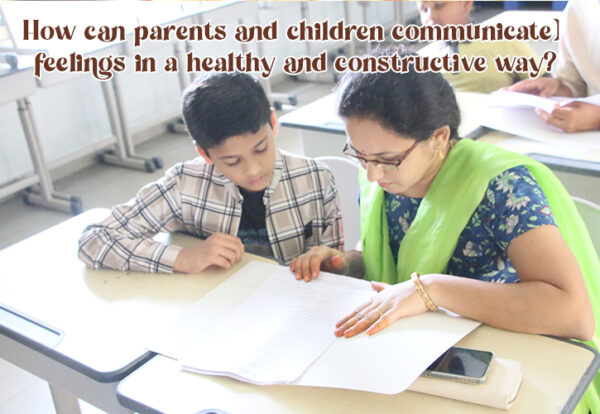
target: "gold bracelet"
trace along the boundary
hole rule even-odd
[[[411,279],[415,286],[417,292],[419,296],[426,306],[430,311],[435,311],[439,308],[434,303],[423,287],[419,274],[416,272],[411,273]]]

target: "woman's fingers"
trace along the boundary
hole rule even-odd
[[[378,292],[379,292],[389,287],[390,286],[388,283],[380,282],[371,282],[371,285],[372,289]]]
[[[366,334],[371,335],[375,334],[387,327],[396,319],[393,316],[391,310],[382,314],[374,324],[367,330]]]
[[[385,313],[377,304],[364,309],[342,323],[335,332],[336,337],[337,336],[351,337],[364,331],[375,324],[377,324]],[[379,330],[384,328],[382,326]]]
[[[336,323],[336,327],[338,328],[345,324],[351,319],[360,314],[362,317],[361,311],[362,311],[367,308],[371,305],[372,301],[367,302],[361,305],[352,312]]]

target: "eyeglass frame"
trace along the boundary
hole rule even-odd
[[[398,168],[402,163],[410,154],[420,141],[416,140],[414,144],[401,155],[397,160],[388,162],[382,161],[369,160],[366,158],[349,152],[351,146],[347,141],[341,153],[348,157],[357,160],[363,168],[367,168],[370,162],[375,168],[382,169],[385,167],[385,171],[392,171]]]

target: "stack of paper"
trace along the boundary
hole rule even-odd
[[[207,374],[221,374],[258,384],[290,383],[298,380],[304,372],[334,341],[333,327],[340,318],[340,310],[352,306],[357,306],[374,294],[368,285],[356,288],[350,279],[342,278],[334,284],[326,277],[315,283],[298,282],[287,272],[280,271],[272,274],[257,290],[232,312],[212,328],[203,333],[185,353],[181,361],[183,368]]]
[[[246,381],[263,384],[285,383],[299,385],[342,388],[392,394],[402,392],[441,354],[478,326],[477,322],[440,312],[430,312],[398,321],[378,334],[370,336],[364,334],[348,339],[334,337],[335,323],[374,294],[368,282],[325,273],[309,283],[296,280],[288,268],[266,263],[252,262],[222,284],[210,292],[166,328],[158,331],[156,336],[148,341],[150,350],[179,359],[183,368],[208,374],[229,376]]]

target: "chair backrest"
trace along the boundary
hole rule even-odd
[[[333,174],[341,203],[345,238],[345,249],[350,250],[354,249],[360,240],[360,211],[358,201],[359,188],[358,181],[359,164],[343,157],[329,156],[324,157],[317,157],[316,160],[322,162],[328,166]]]
[[[586,225],[590,234],[592,241],[599,256],[600,256],[600,205],[591,202],[577,197],[572,197],[580,214]]]

